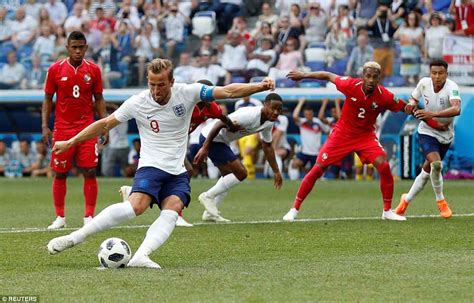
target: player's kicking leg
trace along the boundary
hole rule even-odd
[[[131,193],[132,188],[133,187],[124,185],[120,187],[119,192],[122,198],[122,201],[126,202]],[[178,218],[176,222],[176,226],[181,227],[193,227],[193,224],[188,223],[183,217],[183,212],[181,211],[180,210]]]

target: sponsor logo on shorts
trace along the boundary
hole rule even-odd
[[[184,105],[184,104],[180,103],[182,104],[179,104],[175,106],[173,106],[173,110],[176,116],[179,117],[183,117],[186,113],[186,109]]]
[[[322,156],[322,160],[324,161],[328,159],[328,154],[327,153],[323,153]]]

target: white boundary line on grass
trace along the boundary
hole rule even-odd
[[[30,233],[41,232],[47,232],[70,231],[76,230],[79,228],[64,228],[57,230],[48,230],[45,228],[39,228],[34,227],[30,228],[0,228],[0,234]],[[289,223],[282,220],[256,220],[254,221],[234,221],[222,223],[206,222],[198,222],[194,223],[193,222],[194,226],[227,225],[259,224],[261,224]],[[303,222],[319,222],[342,221],[350,221],[373,220],[381,220],[381,217],[342,217],[338,218],[318,218],[298,219],[294,221],[294,223]],[[132,229],[147,228],[151,225],[125,225],[123,226],[116,226],[110,229]],[[439,215],[415,215],[411,216],[407,216],[407,218],[412,218],[416,219],[421,218],[439,218]],[[466,214],[453,214],[453,217],[474,217],[474,213],[468,213]]]

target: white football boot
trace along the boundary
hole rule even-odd
[[[66,236],[57,237],[50,240],[47,246],[47,248],[50,254],[56,254],[74,246],[74,243],[71,236],[70,235],[66,235]]]
[[[130,196],[132,188],[131,186],[127,186],[125,185],[120,187],[119,192],[122,198],[122,201],[125,202],[127,201],[129,196]]]
[[[175,224],[178,227],[193,227],[193,224],[188,223],[182,216],[178,216],[178,218]]]
[[[401,221],[405,221],[407,220],[406,217],[402,216],[399,215],[395,213],[394,213],[391,209],[387,211],[383,211],[382,216],[382,220],[388,220]]]
[[[55,220],[52,222],[53,223],[46,228],[49,230],[55,230],[66,227],[66,221],[65,217],[63,217],[57,216]]]
[[[283,216],[283,220],[289,222],[293,222],[296,218],[299,212],[297,209],[293,208],[291,208],[288,212],[288,213]]]
[[[215,216],[211,214],[207,211],[204,211],[202,216],[202,220],[205,221],[210,221],[218,223],[226,222],[230,222],[231,220],[225,218],[219,215],[217,216]]]
[[[130,261],[128,263],[127,267],[143,268],[160,269],[161,269],[161,266],[155,262],[151,260],[148,256],[142,255],[134,255]]]
[[[206,192],[204,192],[200,194],[198,198],[200,202],[200,204],[204,206],[205,210],[207,211],[212,215],[217,217],[219,214],[216,203],[215,204],[214,200],[208,197]]]
[[[87,217],[84,217],[83,220],[83,224],[84,226],[92,220],[94,218],[91,216]]]

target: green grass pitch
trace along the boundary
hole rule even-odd
[[[156,207],[135,220],[124,223],[122,228],[111,229],[91,237],[84,243],[53,257],[46,252],[46,244],[52,238],[71,231],[50,232],[33,230],[26,232],[26,228],[45,228],[54,218],[51,196],[51,180],[43,179],[0,180],[0,295],[39,295],[40,302],[316,302],[324,301],[379,302],[393,301],[398,302],[472,302],[474,295],[474,181],[445,182],[445,193],[455,216],[450,221],[439,218],[431,186],[427,187],[408,210],[407,216],[433,215],[429,217],[408,217],[408,222],[388,222],[380,220],[382,206],[378,182],[332,181],[319,181],[303,206],[299,219],[317,219],[304,222],[284,223],[279,221],[291,206],[299,182],[285,182],[281,191],[275,191],[271,180],[248,181],[230,191],[221,208],[223,216],[241,224],[211,224],[197,225],[192,228],[176,228],[169,241],[151,256],[164,268],[160,271],[146,269],[98,270],[97,249],[103,240],[110,237],[124,238],[135,251],[144,237],[147,227],[160,214]],[[81,226],[83,212],[82,179],[71,178],[68,182],[66,209],[68,228]],[[118,187],[132,180],[118,179],[99,179],[98,212],[110,203],[119,202]],[[208,180],[193,180],[193,201],[184,216],[189,222],[198,223],[203,210],[197,201],[198,194],[214,183]],[[400,181],[395,183],[394,208],[402,192],[407,192],[411,182]]]

